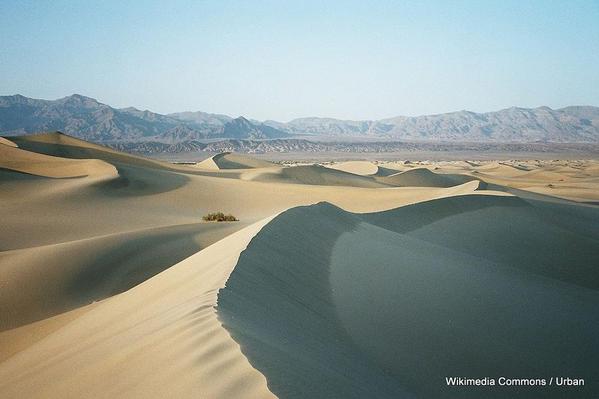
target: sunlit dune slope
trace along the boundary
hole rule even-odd
[[[225,398],[229,397],[272,398],[264,377],[250,366],[237,344],[221,326],[214,311],[218,289],[223,286],[240,253],[252,237],[269,220],[265,220],[232,235],[203,250],[132,289],[96,304],[49,335],[9,358],[0,364],[0,398],[63,398],[67,397],[104,398]]]
[[[348,161],[346,162],[341,162],[328,166],[333,169],[340,170],[346,172],[365,176],[369,176],[378,174],[379,170],[378,166],[371,162],[367,161]]]
[[[118,175],[117,169],[112,165],[106,162],[96,159],[72,159],[40,154],[22,149],[15,146],[5,145],[0,145],[0,168],[33,175],[56,178],[66,178],[77,177],[112,178]]]
[[[13,142],[3,137],[0,137],[0,144],[3,145],[14,147],[17,147],[17,145]]]

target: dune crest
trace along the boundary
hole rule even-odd
[[[428,187],[443,187],[445,188],[465,183],[474,179],[474,178],[464,175],[450,174],[440,174],[433,172],[426,168],[417,168],[378,178],[378,181],[397,186]]]
[[[9,137],[14,142],[22,149],[41,154],[72,159],[99,159],[118,167],[123,163],[128,165],[161,170],[192,172],[193,169],[185,165],[177,165],[144,157],[117,151],[111,148],[79,139],[60,132],[49,132],[45,133]]]
[[[176,263],[238,230],[237,226],[229,224],[213,224],[197,223],[193,224],[147,229],[125,233],[114,234],[36,247],[0,252],[0,264],[4,265],[0,275],[7,286],[0,293],[0,311],[5,317],[0,320],[0,332],[62,313],[123,292],[161,272]],[[35,275],[43,275],[44,279],[35,279]],[[133,247],[137,255],[132,257]]]
[[[225,152],[213,156],[197,164],[196,167],[210,170],[233,169],[248,169],[272,167],[276,165],[269,162],[256,159],[251,157],[229,152]]]
[[[0,137],[0,144],[13,147],[18,147],[17,144],[3,137]]]

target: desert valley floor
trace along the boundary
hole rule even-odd
[[[373,162],[359,161],[285,166],[226,152],[193,165],[179,165],[126,154],[57,133],[0,138],[0,398],[432,398],[599,397],[599,160],[450,161],[440,162]],[[446,385],[446,376],[532,378],[566,377],[584,379],[585,386],[454,387]],[[234,214],[238,222],[204,222],[202,216],[217,211]]]

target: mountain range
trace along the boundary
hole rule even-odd
[[[514,107],[494,112],[478,113],[467,111],[412,117],[400,116],[381,120],[367,121],[340,120],[329,118],[299,118],[286,123],[269,120],[262,122],[245,118],[201,112],[179,112],[165,115],[133,108],[115,108],[88,97],[76,94],[57,100],[44,100],[25,97],[21,95],[0,96],[0,135],[17,135],[45,131],[60,131],[79,138],[100,143],[136,143],[151,142],[173,144],[216,139],[248,139],[252,140],[315,136],[324,137],[386,139],[410,141],[425,141],[531,143],[536,142],[559,143],[599,143],[599,107],[587,106],[573,106],[557,109],[547,107],[529,108]]]

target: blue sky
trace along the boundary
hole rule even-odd
[[[288,120],[300,116],[326,116],[351,119],[375,119],[399,115],[419,115],[459,110],[488,111],[514,106],[530,107],[547,105],[555,108],[575,104],[599,105],[599,1],[590,1],[313,1],[162,1],[97,1],[0,1],[0,95],[19,93],[30,97],[54,99],[78,92],[117,107],[131,106],[163,113],[187,110],[197,110],[262,119]]]

